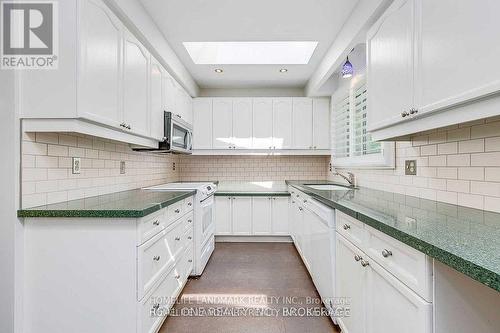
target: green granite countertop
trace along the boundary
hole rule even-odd
[[[500,214],[492,212],[463,207],[420,198],[366,188],[350,189],[336,191],[314,190],[304,184],[336,184],[328,181],[288,181],[287,183],[295,187],[324,204],[343,212],[455,269],[476,280],[500,292]]]
[[[288,191],[286,182],[268,181],[244,182],[237,182],[223,181],[218,183],[218,188],[215,194],[217,196],[290,196],[290,193]]]
[[[42,206],[18,210],[18,217],[80,217],[103,218],[136,218],[143,217],[190,196],[195,194],[196,191],[175,191],[161,192],[137,189],[70,201]]]

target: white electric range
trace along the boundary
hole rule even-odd
[[[214,194],[218,187],[214,183],[198,182],[179,182],[177,183],[169,183],[146,188],[143,190],[162,191],[171,191],[196,190],[193,210],[194,214],[194,269],[192,275],[197,276],[201,275],[210,257],[214,250],[215,244],[215,215],[214,206],[215,208]]]

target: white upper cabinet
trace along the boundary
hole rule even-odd
[[[500,2],[485,0],[443,1],[421,0],[396,0],[368,32],[367,41],[368,63],[367,71],[368,93],[368,128],[375,140],[387,140],[427,130],[499,115],[500,108],[492,106],[488,99],[500,100],[497,93],[500,89],[500,65],[497,60],[500,56],[500,45],[492,41],[500,40],[500,22],[496,16],[500,9]]]
[[[368,101],[368,130],[375,130],[403,120],[402,112],[409,112],[413,104],[413,79],[414,29],[414,0],[397,0],[369,32],[367,41],[368,57],[368,70],[367,79],[369,96]]]
[[[255,149],[268,149],[272,146],[273,126],[273,102],[272,98],[253,98],[253,142],[252,147]]]
[[[123,118],[127,128],[133,132],[144,135],[149,135],[149,111],[148,113],[149,99],[148,91],[149,83],[149,53],[139,41],[130,32],[126,31],[124,38],[124,69],[123,73],[124,99]]]
[[[270,150],[274,151],[287,150],[289,154],[314,154],[310,151],[318,150],[316,154],[328,154],[330,125],[329,118],[329,98],[310,98],[274,97],[252,98],[245,97],[225,98],[213,98],[203,97],[196,98],[193,109],[195,122],[194,127],[194,136],[199,136],[201,131],[205,143],[209,131],[206,126],[211,126],[211,144],[198,142],[194,146],[195,150],[206,150],[197,152],[203,154],[221,154],[220,150],[229,150],[241,154],[250,153],[259,153],[258,150]],[[207,107],[211,101],[212,122],[207,122],[205,117],[199,113],[207,114]],[[198,104],[197,100],[204,100]]]
[[[156,59],[151,56],[150,67],[150,95],[151,107],[150,111],[151,119],[150,123],[151,129],[151,136],[160,141],[164,136],[164,117],[163,74],[164,76],[162,67]]]
[[[232,149],[233,146],[232,141],[232,132],[233,100],[228,98],[213,98],[213,141],[212,145],[214,149]]]
[[[312,99],[308,98],[293,98],[293,148],[298,149],[313,149],[313,110]]]
[[[175,112],[176,108],[176,98],[177,100],[176,92],[177,94],[176,87],[176,83],[174,79],[167,73],[165,73],[164,78],[164,93],[165,99],[164,103],[165,107],[165,111],[170,112],[177,113]]]
[[[212,149],[212,123],[213,119],[212,114],[212,99],[208,98],[195,98],[193,106],[194,110],[193,139],[193,149]]]
[[[81,92],[79,100],[79,116],[108,125],[118,127],[122,119],[121,108],[121,86],[122,40],[123,28],[121,23],[115,15],[100,1],[89,0],[82,2],[81,55],[80,73],[81,83]]]
[[[233,100],[232,130],[232,141],[234,149],[248,149],[252,148],[252,125],[253,113],[252,111],[253,107],[251,98],[238,98]]]
[[[329,149],[330,145],[330,98],[314,98],[313,101],[313,149]]]
[[[292,139],[292,98],[274,98],[273,101],[273,141],[272,145],[273,149],[291,149],[293,144]]]
[[[496,92],[500,89],[500,64],[498,60],[500,56],[500,21],[497,16],[500,11],[500,2],[488,0],[464,0],[460,1],[446,0],[435,1],[429,0],[418,0],[421,7],[419,30],[420,39],[417,73],[419,77],[417,107],[419,115],[428,112],[490,94]]]

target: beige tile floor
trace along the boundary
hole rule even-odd
[[[322,333],[339,332],[328,317],[322,316],[299,317],[282,315],[287,311],[300,311],[322,306],[315,304],[304,304],[308,298],[316,301],[319,297],[307,271],[293,245],[288,243],[217,243],[215,251],[202,276],[198,279],[189,280],[174,310],[175,314],[168,317],[159,333],[192,333],[197,332],[212,333]],[[232,315],[218,316],[204,315],[203,311],[207,311],[215,308],[232,311]],[[182,311],[198,311],[196,316],[188,315]]]

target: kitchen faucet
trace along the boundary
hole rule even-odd
[[[353,173],[349,172],[347,172],[347,176],[339,172],[335,169],[333,175],[335,176],[339,176],[341,177],[348,182],[351,186],[355,186],[355,176]]]

